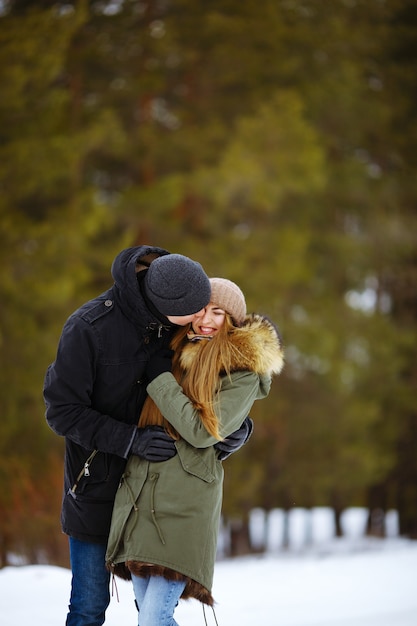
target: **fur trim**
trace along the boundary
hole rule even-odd
[[[178,572],[164,566],[145,563],[134,561],[128,561],[125,563],[120,563],[111,565],[107,565],[107,569],[114,575],[124,580],[129,581],[132,574],[142,577],[146,577],[152,575],[162,576],[168,580],[172,580],[177,581],[181,580],[186,581],[186,586],[181,596],[183,600],[193,598],[209,606],[214,606],[214,599],[211,594],[204,586],[192,579]]]
[[[164,566],[145,563],[134,561],[128,561],[124,564],[119,564],[114,567],[114,574],[126,578],[127,574],[131,578],[131,574],[142,577],[155,576],[162,576],[168,580],[179,581],[185,581],[186,585],[180,599],[186,599],[193,598],[209,606],[214,606],[214,600],[210,592],[198,582],[178,572]]]
[[[281,337],[277,328],[267,317],[257,314],[253,314],[246,317],[242,326],[234,328],[230,336],[235,350],[231,371],[249,370],[261,374],[279,374],[283,368],[284,356]],[[206,342],[191,342],[184,346],[180,359],[181,366],[187,371]],[[219,372],[224,369],[219,362]]]

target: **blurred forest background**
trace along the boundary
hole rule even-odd
[[[225,518],[245,520],[251,508],[332,506],[337,516],[350,505],[400,512],[400,533],[417,539],[417,208],[417,4],[412,0],[118,0],[39,1],[13,0],[0,2],[0,116],[1,330],[0,335],[2,415],[0,421],[0,567],[13,552],[33,562],[67,563],[67,545],[59,527],[64,442],[46,426],[42,394],[43,376],[54,355],[64,320],[77,306],[111,286],[110,264],[123,247],[149,242],[200,260],[209,275],[228,276],[244,289],[249,309],[268,314],[280,327],[286,347],[286,366],[267,400],[254,407],[255,432],[247,447],[226,462]]]

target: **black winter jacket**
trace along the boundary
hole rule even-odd
[[[67,534],[79,539],[99,543],[107,543],[114,499],[136,429],[138,419],[146,394],[145,367],[150,355],[156,350],[168,343],[175,328],[152,312],[142,295],[135,270],[137,261],[143,262],[143,272],[155,256],[169,254],[165,249],[144,246],[123,250],[114,261],[111,272],[116,283],[108,291],[83,305],[69,317],[63,328],[55,361],[48,368],[45,379],[44,390],[47,422],[54,432],[65,437],[64,491],[61,518],[62,529]]]

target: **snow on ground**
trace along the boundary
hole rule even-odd
[[[222,560],[216,564],[214,588],[213,592],[217,601],[216,614],[219,626],[344,626],[417,626],[417,542],[398,539],[385,540],[338,539],[309,550],[281,551],[264,555]],[[29,623],[33,626],[57,626],[65,624],[71,575],[69,570],[51,566],[37,565],[33,566],[9,567],[0,570],[0,625],[5,626],[21,626]],[[106,626],[136,626],[137,615],[133,602],[133,594],[130,583],[117,580],[118,602],[115,591],[106,617]],[[202,606],[195,601],[180,602],[175,615],[180,626],[205,626]],[[206,609],[208,626],[216,625],[212,612]]]

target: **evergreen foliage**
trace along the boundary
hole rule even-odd
[[[58,537],[63,443],[46,427],[41,390],[46,367],[53,359],[62,324],[75,307],[110,285],[110,262],[122,247],[149,242],[198,259],[210,275],[226,276],[239,283],[247,297],[248,308],[268,314],[280,327],[286,348],[286,367],[267,400],[254,407],[255,433],[245,448],[226,462],[225,516],[245,516],[251,507],[332,505],[337,512],[353,504],[399,509],[402,532],[417,538],[417,422],[415,345],[417,316],[416,109],[417,12],[412,0],[265,0],[215,0],[206,3],[187,0],[42,1],[8,0],[0,16],[0,154],[1,294],[3,302],[0,336],[3,412],[0,424],[0,566],[16,551],[32,561],[65,562],[66,549]]]

